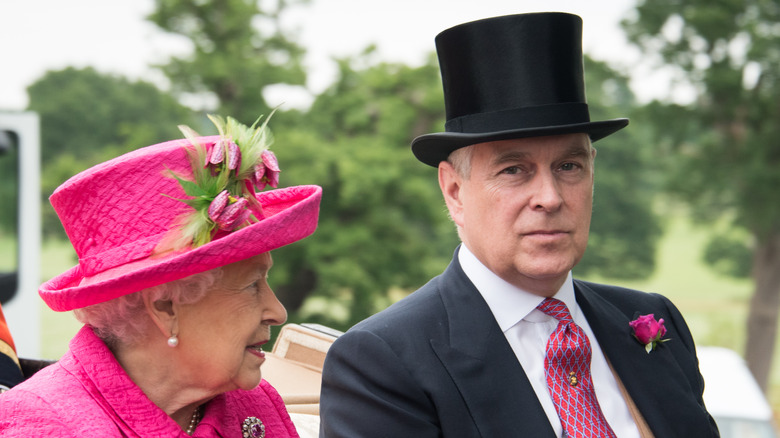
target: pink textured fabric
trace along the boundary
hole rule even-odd
[[[178,182],[165,174],[167,169],[186,174],[190,169],[185,147],[191,147],[189,140],[177,140],[139,149],[86,170],[63,183],[49,198],[79,258],[77,266],[43,284],[39,290],[41,297],[55,311],[65,311],[83,307],[248,258],[297,241],[313,233],[317,226],[321,188],[317,186],[298,186],[258,193],[257,197],[263,207],[264,218],[257,223],[220,237],[200,247],[162,256],[152,254],[153,250],[174,224],[176,218],[189,207],[173,198],[187,198]],[[209,145],[220,137],[202,137],[199,142]]]
[[[52,437],[63,438],[118,437],[171,438],[187,436],[179,426],[158,407],[152,403],[127,375],[105,345],[88,327],[83,327],[71,341],[70,349],[60,361],[42,370],[26,381],[0,396],[0,438]],[[234,390],[220,395],[206,403],[204,415],[193,436],[202,437],[241,438],[243,421],[253,415],[265,424],[266,438],[299,437],[280,396],[265,380],[258,387],[251,391]]]
[[[549,391],[562,424],[565,434],[569,438],[615,438],[615,435],[603,414],[597,400],[590,373],[590,366],[592,353],[589,340],[581,328],[575,324],[567,307],[562,301],[547,297],[537,308],[560,321],[548,340],[545,361],[545,372]]]

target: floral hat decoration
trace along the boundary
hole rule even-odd
[[[53,310],[64,311],[99,303],[130,293],[239,261],[297,241],[313,233],[317,225],[322,188],[312,185],[263,191],[267,186],[278,187],[280,170],[276,157],[269,148],[274,140],[268,126],[268,118],[258,127],[261,117],[251,126],[246,126],[229,117],[209,116],[220,135],[203,137],[186,126],[180,126],[185,138],[142,148],[90,168],[71,178],[55,190],[50,199],[79,258],[78,265],[42,284],[38,293]]]
[[[269,116],[260,128],[255,128],[260,118],[249,128],[229,116],[226,120],[219,116],[207,115],[219,132],[219,138],[213,143],[201,144],[200,136],[188,126],[180,125],[180,129],[195,147],[187,150],[191,165],[192,173],[191,177],[170,171],[169,175],[178,181],[188,198],[178,200],[193,208],[181,215],[176,226],[169,237],[174,240],[165,240],[158,246],[157,251],[178,250],[190,246],[197,247],[209,242],[221,233],[230,232],[256,222],[263,217],[262,208],[256,197],[255,190],[262,190],[268,185],[274,188],[278,186],[280,169],[275,154],[268,148],[273,141],[268,125]]]

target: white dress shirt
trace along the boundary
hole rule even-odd
[[[525,291],[503,280],[483,265],[463,243],[458,253],[459,261],[465,273],[484,298],[526,374],[557,436],[563,437],[562,426],[547,387],[544,366],[544,361],[547,341],[558,324],[557,320],[536,309],[544,298]],[[604,415],[618,438],[639,438],[639,432],[627,405],[597,341],[575,298],[571,271],[562,287],[553,297],[565,303],[569,310],[575,323],[582,328],[589,338],[592,350],[591,375],[597,398]]]

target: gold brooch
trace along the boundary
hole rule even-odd
[[[572,372],[569,373],[568,379],[570,386],[575,387],[578,385],[578,380],[576,376],[576,373],[572,371]]]

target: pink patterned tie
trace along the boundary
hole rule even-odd
[[[591,350],[590,343],[584,331],[574,323],[567,307],[562,301],[548,297],[536,308],[560,321],[548,340],[545,359],[545,372],[549,391],[565,432],[564,436],[569,438],[616,437],[601,410],[594,389],[590,374]]]

